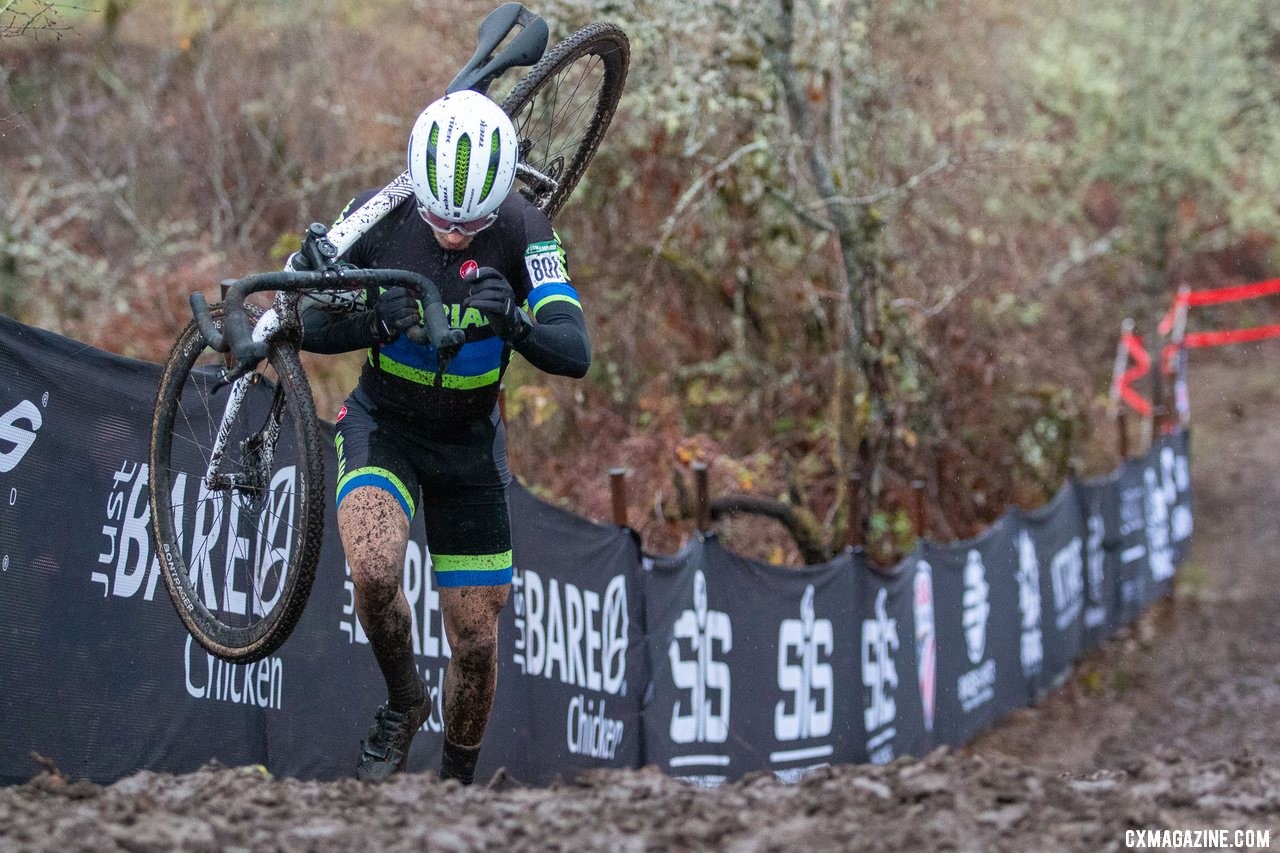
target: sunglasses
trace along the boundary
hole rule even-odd
[[[466,236],[473,236],[486,228],[494,222],[498,215],[497,210],[484,217],[473,220],[459,222],[446,219],[435,214],[422,206],[418,206],[418,211],[422,218],[431,228],[440,233],[445,234],[456,231]]]

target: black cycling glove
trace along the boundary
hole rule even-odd
[[[517,305],[515,294],[511,285],[501,273],[492,267],[481,267],[471,278],[471,293],[462,301],[463,308],[475,308],[488,318],[490,327],[497,336],[510,343],[514,343],[524,340],[532,332],[532,322],[526,313]]]
[[[389,343],[406,330],[418,324],[420,319],[420,312],[416,297],[407,289],[401,286],[396,286],[383,291],[378,295],[376,303],[376,324],[375,331],[383,343]]]

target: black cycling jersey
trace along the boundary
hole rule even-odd
[[[414,344],[403,335],[379,345],[373,308],[351,315],[334,315],[312,306],[304,311],[303,349],[320,352],[339,352],[371,347],[358,386],[375,406],[404,418],[454,421],[488,419],[497,402],[499,384],[513,348],[542,371],[581,378],[590,363],[590,346],[578,294],[570,282],[565,254],[549,221],[538,209],[513,190],[500,207],[497,221],[477,234],[465,250],[443,250],[411,201],[401,204],[359,239],[341,258],[359,268],[406,269],[426,276],[439,286],[449,325],[466,331],[466,341],[439,377],[439,358],[434,346]],[[463,277],[479,267],[494,267],[506,277],[533,322],[532,334],[512,346],[493,334],[486,317],[474,308],[462,309],[461,304],[471,287]],[[360,205],[375,193],[371,189],[353,199],[344,212]]]

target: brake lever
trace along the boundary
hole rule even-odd
[[[236,366],[232,368],[224,367],[220,372],[211,389],[210,394],[216,393],[223,388],[256,370],[259,365],[267,356],[267,348],[265,343],[254,342],[251,348],[242,349],[236,356]]]

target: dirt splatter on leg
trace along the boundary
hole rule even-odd
[[[421,698],[411,641],[411,615],[402,588],[401,579],[409,529],[409,521],[397,500],[382,488],[366,486],[355,489],[344,498],[338,510],[339,531],[355,589],[355,608],[386,682],[392,707],[405,710],[418,704]]]
[[[492,587],[442,588],[440,594],[446,632],[453,653],[445,676],[443,712],[446,741],[464,748],[479,747],[491,711],[497,678],[498,615],[508,598],[510,585]]]

